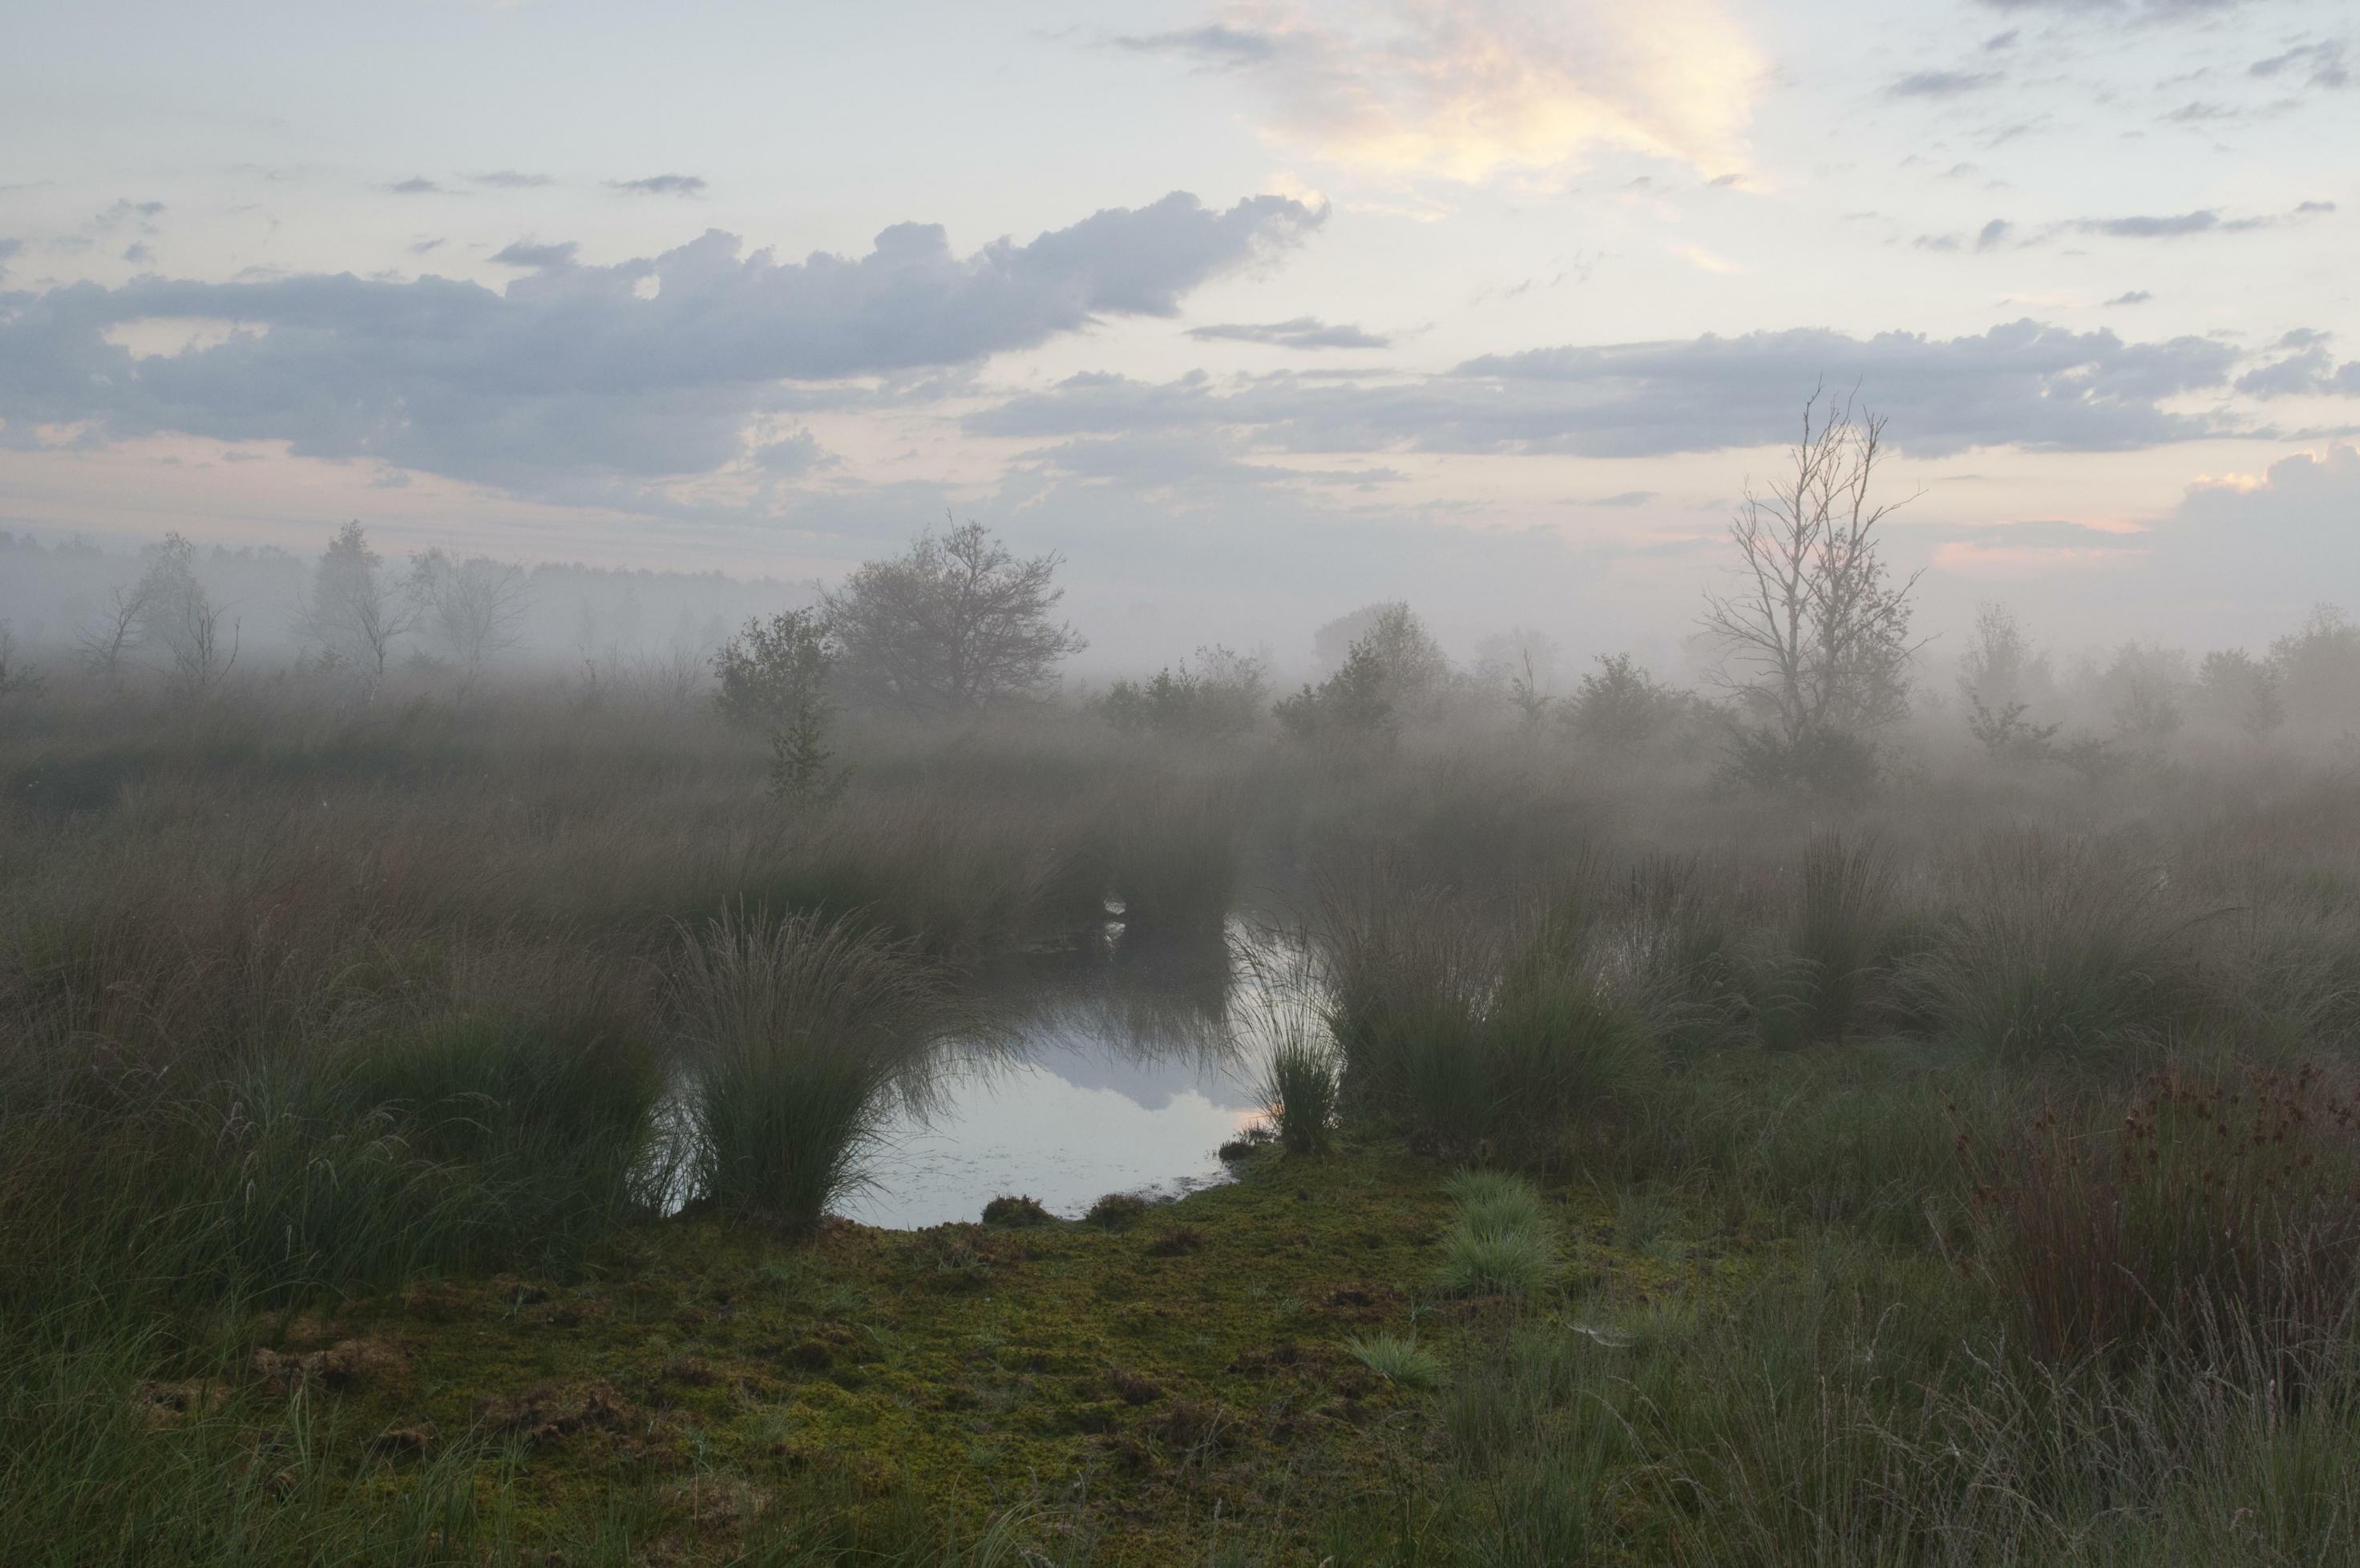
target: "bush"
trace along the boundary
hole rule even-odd
[[[2034,1354],[2051,1365],[2070,1365],[2093,1355],[2137,1349],[2160,1336],[2209,1360],[2223,1331],[2260,1334],[2270,1346],[2293,1347],[2345,1333],[2360,1299],[2360,1104],[2308,1066],[2286,1075],[2253,1070],[2221,1080],[2171,1069],[2146,1075],[2118,1126],[2088,1135],[2049,1108],[2013,1144],[1990,1151],[1961,1140],[1977,1172],[1976,1206],[1984,1226],[1984,1264]]]
[[[1459,1205],[1459,1214],[1443,1239],[1445,1287],[1454,1294],[1524,1297],[1535,1293],[1554,1266],[1554,1251],[1542,1203],[1536,1191],[1520,1179],[1497,1172],[1460,1172],[1448,1189]]]
[[[1140,683],[1122,679],[1112,683],[1098,710],[1112,726],[1125,734],[1151,734],[1170,740],[1219,739],[1251,732],[1258,724],[1270,684],[1264,661],[1219,646],[1197,649],[1197,668],[1192,670],[1185,661]]]
[[[1443,1363],[1433,1353],[1418,1346],[1414,1337],[1390,1334],[1375,1334],[1367,1338],[1352,1337],[1346,1344],[1353,1356],[1376,1375],[1405,1388],[1424,1391],[1439,1387],[1444,1379]]]
[[[1534,1157],[1549,1154],[1583,1116],[1599,1115],[1645,1080],[1656,1062],[1656,1046],[1642,1018],[1612,993],[1585,960],[1582,929],[1563,911],[1526,911],[1502,920],[1448,899],[1381,882],[1360,898],[1328,900],[1329,1019],[1341,1060],[1343,1105],[1405,1122],[1448,1149]]]
[[[1324,1042],[1296,1036],[1281,1040],[1273,1049],[1262,1080],[1262,1098],[1280,1142],[1289,1154],[1308,1155],[1324,1152],[1330,1145],[1338,1096],[1337,1067],[1333,1049]]]
[[[923,1094],[940,1041],[956,1018],[943,981],[912,944],[880,937],[848,915],[830,921],[811,914],[775,920],[739,909],[685,934],[673,984],[674,1009],[689,1051],[692,1189],[703,1199],[728,1210],[763,1216],[795,1231],[814,1227],[827,1207],[865,1181],[860,1162],[883,1131],[896,1103]]]
[[[1927,945],[1907,964],[1903,981],[1918,1006],[1946,1031],[1995,1059],[2027,1062],[2098,1046],[2149,1042],[2204,1021],[2205,1004],[2192,937],[2196,921],[2175,906],[2161,875],[2084,840],[2037,830],[2016,830],[1988,836],[1959,868],[1961,906],[1929,932]]]
[[[1054,1218],[1039,1202],[1026,1195],[1001,1195],[989,1200],[982,1210],[981,1222],[985,1225],[999,1228],[1032,1228],[1054,1224]]]

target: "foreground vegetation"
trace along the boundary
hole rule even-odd
[[[55,688],[12,703],[0,777],[0,1533],[24,1563],[2293,1563],[2360,1553],[2354,1306],[2360,1301],[2360,784],[2316,758],[2152,753],[2091,774],[2038,752],[1906,758],[1844,801],[1719,782],[1675,744],[1598,746],[1562,726],[1423,720],[1374,745],[1248,732],[1216,743],[1048,706],[936,730],[846,723],[831,738],[853,787],[781,800],[768,737],[688,710],[475,684],[461,700],[317,701],[296,681],[167,703]],[[1246,893],[1304,937],[1268,1076],[1273,1137],[1239,1154],[1237,1182],[1166,1206],[1111,1202],[1074,1222],[1012,1202],[928,1233],[880,1233],[827,1219],[892,1096],[923,1095],[935,1040],[993,1029],[978,975],[1122,900],[1136,929],[1209,935]]]

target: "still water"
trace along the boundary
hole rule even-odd
[[[1057,1215],[1075,1216],[1112,1191],[1172,1195],[1228,1179],[1215,1150],[1257,1119],[1271,1007],[1261,964],[1242,955],[1269,953],[1269,943],[1235,920],[1221,939],[1155,940],[1112,919],[1056,951],[1036,953],[995,980],[1001,1028],[993,1044],[958,1049],[929,1107],[900,1116],[869,1164],[870,1184],[837,1205],[848,1219],[901,1229],[977,1218],[989,1199],[1000,1194],[1031,1195]]]

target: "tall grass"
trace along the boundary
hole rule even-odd
[[[1346,1107],[1407,1124],[1439,1147],[1470,1154],[1494,1148],[1540,1157],[1652,1073],[1658,1059],[1655,1040],[1638,1009],[1618,997],[1584,948],[1587,927],[1560,905],[1502,912],[1382,878],[1349,896],[1328,893],[1320,934],[1328,959],[1329,1019],[1341,1055]]]
[[[696,1196],[725,1209],[767,1217],[791,1229],[806,1230],[866,1179],[862,1166],[899,1106],[923,1102],[941,1043],[958,1018],[944,979],[911,942],[880,937],[853,917],[769,916],[740,909],[683,933],[672,983],[673,1004],[686,1050],[691,1179]]]
[[[2139,1348],[2160,1335],[2200,1351],[2229,1323],[2267,1346],[2290,1347],[2346,1336],[2360,1319],[2360,1104],[2310,1066],[2289,1074],[2252,1069],[2216,1075],[2170,1068],[2144,1075],[2118,1122],[2088,1128],[2046,1108],[2028,1128],[1995,1149],[1974,1149],[1986,1265],[2032,1352],[2056,1366]]]
[[[1908,981],[1942,1029],[1995,1060],[2019,1063],[2047,1062],[2079,1051],[2150,1045],[2202,1025],[2208,1007],[2198,944],[2204,910],[2184,907],[2162,867],[2141,864],[2122,848],[2045,831],[2022,829],[1991,833],[1959,860],[1952,872],[1956,901],[1914,961]]]

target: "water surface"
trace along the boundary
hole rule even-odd
[[[1268,1001],[1256,964],[1237,958],[1269,947],[1235,920],[1221,936],[1159,940],[1112,919],[1059,949],[1034,954],[990,984],[1003,1034],[993,1045],[957,1048],[934,1103],[923,1115],[904,1113],[870,1164],[871,1184],[838,1205],[849,1219],[900,1229],[977,1218],[989,1198],[1009,1192],[1032,1196],[1058,1215],[1077,1216],[1100,1196],[1118,1191],[1172,1195],[1228,1179],[1215,1150],[1261,1116],[1257,1088],[1264,1061]]]

